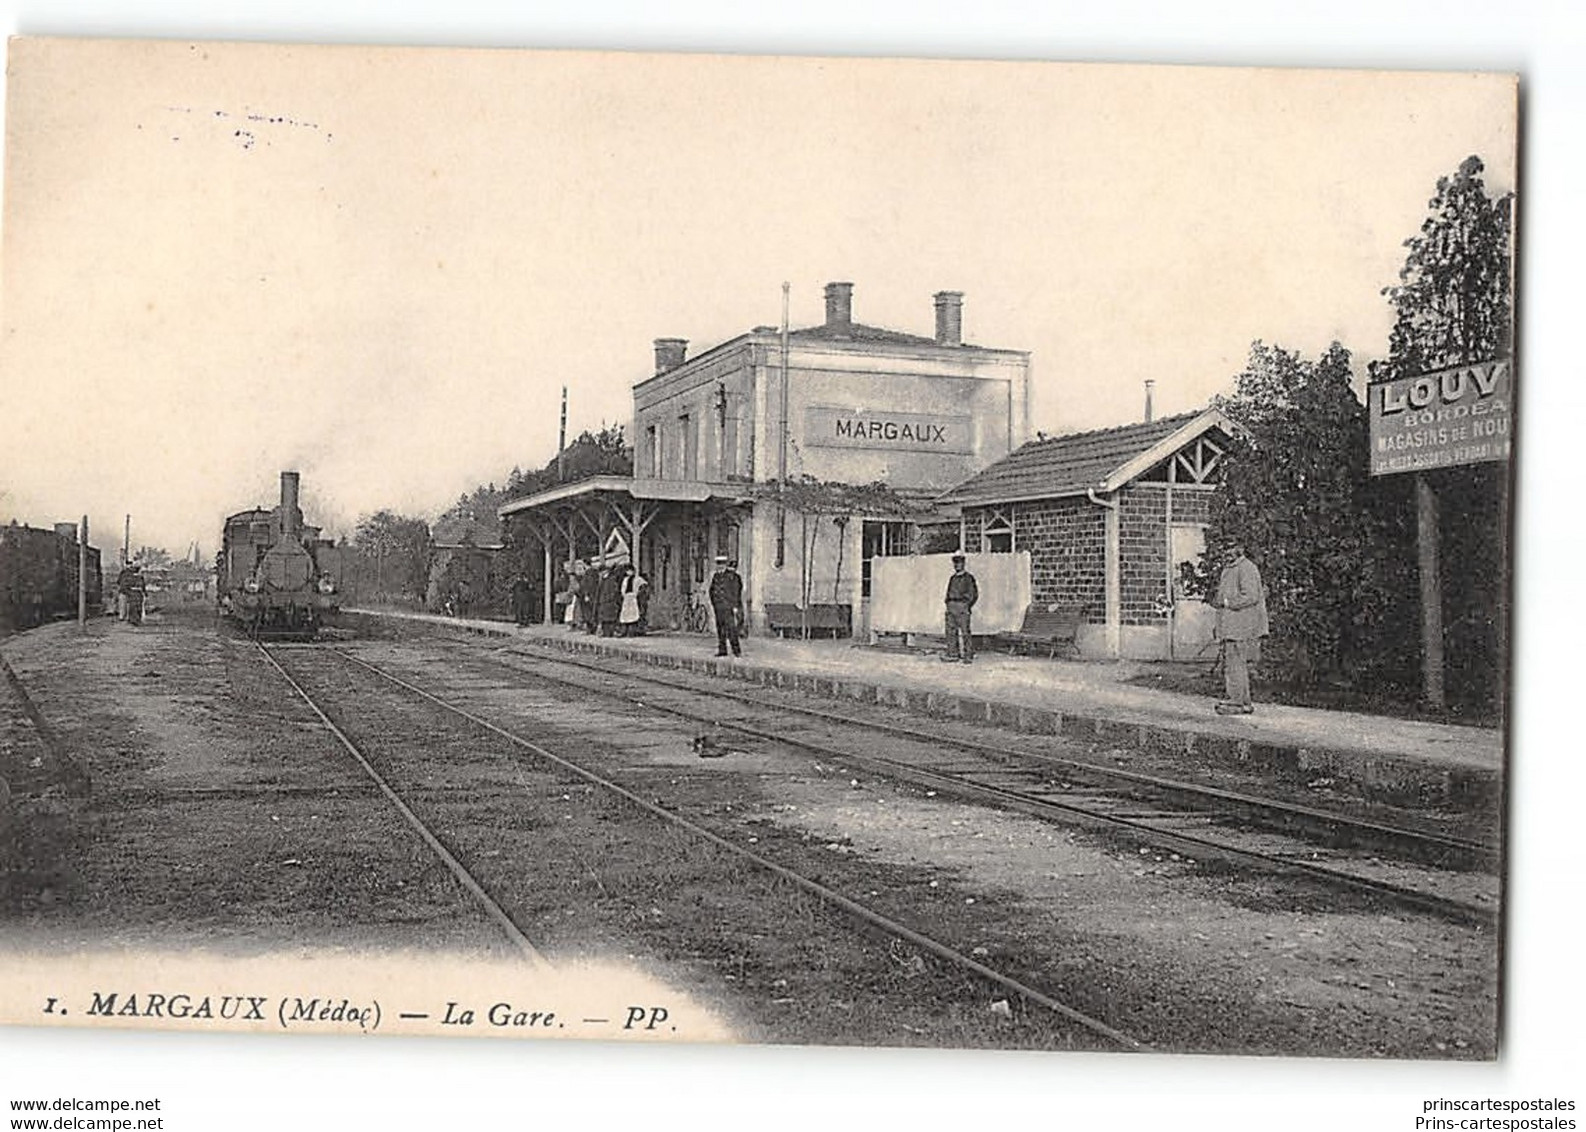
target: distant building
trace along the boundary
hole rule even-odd
[[[683,338],[656,339],[653,375],[635,385],[633,415],[634,477],[600,476],[509,503],[498,513],[538,539],[549,562],[594,555],[620,543],[652,584],[651,623],[681,625],[693,595],[707,583],[717,554],[738,559],[751,625],[764,629],[768,605],[801,605],[807,583],[811,604],[844,606],[856,633],[865,625],[869,561],[878,555],[909,553],[912,524],[894,515],[857,515],[843,523],[821,516],[807,555],[800,516],[782,510],[768,485],[806,478],[857,485],[881,482],[929,516],[932,498],[1015,450],[1029,434],[1029,353],[964,343],[961,293],[943,290],[934,296],[935,334],[927,337],[854,322],[851,283],[833,282],[825,288],[825,322],[786,332],[762,325],[689,358]]]
[[[503,546],[498,523],[468,515],[442,517],[432,526],[430,570],[426,588],[426,608],[439,611],[450,605],[455,614],[483,613],[497,603],[506,584],[499,577],[499,559]]]
[[[53,618],[75,616],[78,610],[80,556],[87,560],[86,594],[89,608],[96,613],[101,609],[103,588],[99,548],[79,546],[76,523],[57,523],[49,530],[27,527],[14,520],[0,526],[0,630],[27,629]]]
[[[959,510],[967,550],[984,553],[1029,553],[1031,604],[1084,609],[1084,623],[1078,643],[1083,654],[1096,657],[1189,658],[1201,655],[1211,638],[1211,610],[1202,602],[1183,598],[1176,584],[1180,565],[1198,559],[1204,549],[1211,494],[1221,482],[1224,458],[1234,426],[1222,412],[1214,409],[1141,423],[1035,440],[939,496],[939,504]]]

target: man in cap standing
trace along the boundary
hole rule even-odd
[[[966,556],[962,553],[955,553],[952,557],[953,573],[948,581],[945,598],[945,619],[947,646],[942,660],[972,663],[973,651],[971,624],[972,609],[978,599],[978,587],[975,577],[966,569]]]
[[[740,632],[743,615],[743,582],[736,570],[736,562],[722,554],[715,558],[716,569],[709,583],[708,595],[712,608],[718,639],[717,656],[727,656],[729,644],[733,656],[741,656]]]
[[[1246,557],[1242,543],[1237,541],[1229,546],[1229,559],[1221,574],[1214,603],[1216,610],[1216,637],[1221,643],[1225,677],[1225,699],[1216,704],[1218,714],[1250,714],[1253,710],[1249,680],[1249,665],[1259,659],[1260,638],[1268,634],[1268,618],[1264,589],[1258,568]]]

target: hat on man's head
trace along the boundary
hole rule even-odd
[[[951,556],[951,560],[956,563],[959,562],[966,562],[966,555],[962,553],[955,553]]]
[[[729,559],[726,555],[717,555],[715,558],[715,562],[720,565],[724,565],[728,563]]]

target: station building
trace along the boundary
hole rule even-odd
[[[685,338],[655,339],[653,373],[633,387],[634,476],[599,476],[505,504],[498,513],[520,535],[544,547],[549,592],[552,562],[631,557],[652,586],[650,623],[678,627],[689,624],[719,554],[738,560],[751,628],[765,631],[776,608],[817,605],[840,611],[845,631],[868,632],[869,565],[876,557],[911,553],[921,526],[944,519],[933,500],[1020,448],[1029,435],[1030,355],[1024,351],[972,345],[962,339],[963,294],[947,290],[934,294],[934,335],[924,336],[855,322],[852,283],[834,281],[825,288],[825,321],[802,329],[759,326],[690,357]],[[906,506],[868,514],[799,514],[780,502],[776,485],[809,481],[855,485],[881,484]]]

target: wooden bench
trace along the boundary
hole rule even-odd
[[[1033,647],[1047,647],[1049,659],[1055,658],[1060,648],[1067,654],[1078,655],[1077,635],[1084,618],[1084,609],[1080,607],[1061,607],[1046,605],[1032,604],[1026,609],[1020,629],[1016,633],[1000,635],[999,639],[1006,640],[1015,655]]]
[[[812,604],[808,611],[807,626],[812,636],[818,633],[829,633],[834,637],[851,635],[851,606],[847,604]],[[767,628],[781,636],[802,636],[806,623],[804,612],[799,606],[789,603],[766,603]]]

